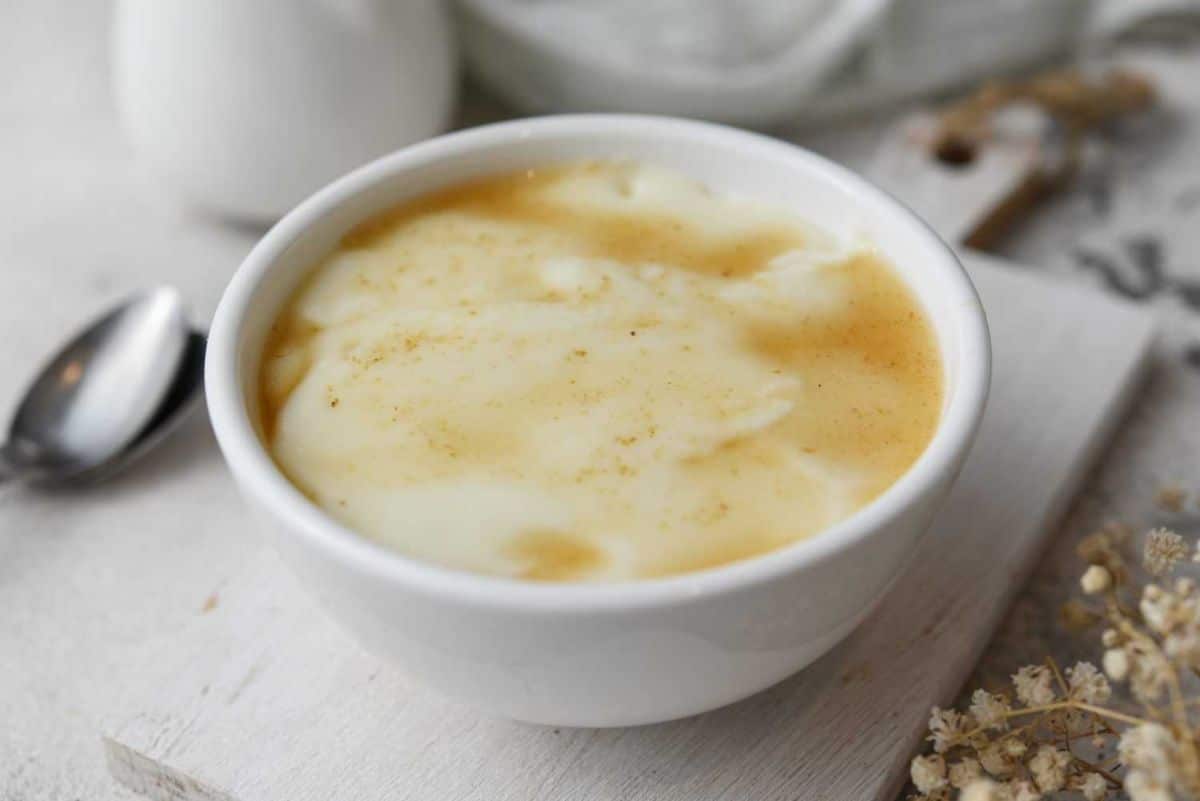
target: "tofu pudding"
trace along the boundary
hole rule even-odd
[[[643,163],[589,162],[552,166],[456,186],[403,206],[351,232],[303,283],[278,316],[262,356],[259,380],[259,431],[281,471],[313,502],[356,532],[409,557],[464,571],[536,581],[627,581],[697,571],[751,557],[815,535],[869,503],[907,471],[933,437],[943,405],[943,366],[934,331],[915,295],[869,242],[844,242],[775,206],[714,192],[682,175]]]

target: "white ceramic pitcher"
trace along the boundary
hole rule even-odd
[[[231,217],[260,221],[277,219],[299,201],[331,179],[378,156],[442,131],[449,121],[457,82],[449,15],[440,0],[118,0],[113,31],[113,78],[119,112],[135,148],[151,169],[190,202]]]

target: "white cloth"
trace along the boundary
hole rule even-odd
[[[515,103],[530,110],[620,110],[683,114],[741,123],[765,123],[797,118],[822,118],[965,83],[1049,59],[1090,38],[1106,38],[1157,15],[1200,15],[1199,0],[459,0],[467,54],[484,80]]]

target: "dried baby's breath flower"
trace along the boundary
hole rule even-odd
[[[960,801],[1011,801],[1011,796],[1007,787],[986,779],[982,779],[972,783],[965,788],[960,797]]]
[[[1166,656],[1150,640],[1139,640],[1128,644],[1125,649],[1130,661],[1130,673],[1129,677],[1130,687],[1134,695],[1143,703],[1154,703],[1160,699],[1170,679],[1172,671]]]
[[[1193,663],[1189,657],[1193,650],[1190,642],[1200,636],[1200,598],[1197,594],[1195,583],[1189,579],[1179,579],[1170,590],[1151,584],[1145,588],[1138,606],[1147,627],[1154,632],[1165,637],[1165,646],[1171,658],[1182,658],[1190,667]]]
[[[1088,662],[1080,662],[1066,671],[1070,692],[1070,697],[1091,704],[1100,704],[1108,700],[1111,695],[1111,690],[1108,682],[1104,675],[1092,664]]]
[[[1155,502],[1160,508],[1173,513],[1180,513],[1184,508],[1188,498],[1187,492],[1177,483],[1172,483],[1161,486],[1155,496]]]
[[[1089,566],[1081,578],[1080,584],[1084,594],[1093,595],[1101,593],[1111,588],[1112,584],[1112,576],[1108,569],[1101,565],[1093,565]]]
[[[1182,537],[1176,533],[1166,528],[1156,528],[1147,533],[1143,548],[1143,564],[1147,571],[1153,575],[1158,576],[1164,575],[1172,569],[1178,561],[1186,557],[1188,550]]]
[[[1015,780],[1009,783],[1010,798],[1014,801],[1038,801],[1043,797],[1041,792],[1036,788],[1034,784],[1027,780]]]
[[[1131,801],[1176,801],[1168,786],[1139,770],[1130,770],[1125,777],[1124,786]]]
[[[1200,599],[1195,582],[1188,578],[1179,578],[1169,590],[1151,584],[1144,591],[1139,607],[1147,626],[1162,637],[1163,650],[1169,659],[1188,669],[1200,669]]]
[[[970,727],[970,722],[966,716],[952,709],[941,709],[936,706],[932,708],[928,726],[930,733],[929,740],[933,742],[933,748],[936,753],[943,753],[958,742]]]
[[[1167,630],[1175,601],[1172,595],[1157,585],[1151,584],[1145,587],[1139,605],[1139,609],[1146,624],[1155,632],[1163,633]]]
[[[1108,790],[1108,785],[1104,778],[1099,774],[1094,772],[1089,772],[1083,776],[1081,780],[1077,783],[1077,788],[1081,793],[1086,801],[1102,801]]]
[[[1200,663],[1200,632],[1194,627],[1188,627],[1187,629],[1173,633],[1165,638],[1163,646],[1166,656],[1190,668],[1196,668]]]
[[[993,777],[1003,778],[1011,774],[1014,769],[1014,761],[1009,755],[1001,743],[992,743],[978,751],[979,760],[982,768]]]
[[[936,754],[913,764],[912,773],[922,801],[1001,801],[1081,798],[1085,801],[1200,801],[1200,588],[1192,578],[1166,578],[1142,586],[1126,568],[1124,558],[1132,547],[1127,526],[1109,525],[1087,537],[1079,549],[1090,565],[1079,581],[1088,602],[1075,600],[1064,607],[1063,622],[1105,620],[1101,635],[1103,671],[1083,660],[1062,671],[1053,661],[1022,667],[1012,677],[1016,701],[978,688],[971,695],[966,714],[935,708],[929,724]],[[1149,531],[1143,540],[1143,561],[1149,573],[1166,576],[1190,550],[1181,535],[1162,528]],[[1130,708],[1127,700],[1114,702],[1111,682],[1128,682],[1129,693],[1142,709]],[[1072,604],[1077,611],[1064,614]]]
[[[1002,730],[1007,728],[1007,715],[1010,710],[1007,699],[1003,696],[990,693],[982,689],[978,689],[974,691],[969,709],[969,713],[979,727],[986,729]]]
[[[1024,756],[1028,749],[1027,745],[1020,739],[1011,736],[1001,740],[1001,746],[1004,751],[1010,758],[1019,759]]]
[[[1120,738],[1118,746],[1120,757],[1130,769],[1141,771],[1150,777],[1165,783],[1170,777],[1170,767],[1174,758],[1176,744],[1170,731],[1163,725],[1153,722],[1148,722],[1133,727],[1125,731]]]
[[[1039,747],[1037,752],[1027,765],[1039,790],[1043,793],[1055,792],[1062,789],[1065,785],[1067,780],[1067,770],[1071,762],[1070,754],[1051,745],[1044,744]]]
[[[1009,736],[986,745],[978,749],[977,753],[981,766],[987,773],[997,778],[1003,778],[1011,776],[1027,750],[1027,746],[1021,739]]]
[[[947,772],[945,763],[941,755],[936,755],[914,757],[910,765],[910,776],[913,784],[920,793],[927,795],[947,786]]]
[[[1179,746],[1171,732],[1162,724],[1150,722],[1128,729],[1121,737],[1119,743],[1119,753],[1129,770],[1125,778],[1125,788],[1133,801],[1156,801],[1173,799],[1171,788],[1174,769],[1185,761],[1180,759]]]
[[[1017,673],[1011,677],[1017,697],[1024,705],[1030,707],[1041,706],[1051,703],[1055,700],[1055,693],[1052,685],[1053,677],[1049,669],[1043,665],[1028,665],[1019,669]]]
[[[1125,787],[1132,801],[1171,801],[1174,797],[1171,791],[1173,779],[1182,776],[1176,770],[1189,760],[1181,759],[1179,743],[1166,727],[1157,723],[1145,723],[1128,730],[1121,736],[1119,747],[1120,756],[1130,769],[1125,778]],[[1190,755],[1195,760],[1194,742]]]
[[[1103,664],[1104,670],[1108,677],[1114,681],[1121,682],[1127,678],[1129,673],[1129,661],[1128,656],[1124,649],[1118,648],[1113,648],[1106,651],[1103,656]]]
[[[950,785],[961,790],[984,778],[981,764],[975,759],[967,757],[960,761],[950,764],[948,770],[948,778]]]

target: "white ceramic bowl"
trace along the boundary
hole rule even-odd
[[[983,413],[989,381],[989,343],[985,319],[973,287],[952,252],[911,212],[863,179],[813,154],[776,140],[710,124],[655,117],[586,115],[523,120],[447,135],[387,156],[333,183],[288,214],[246,258],[223,297],[210,334],[206,389],[214,430],[238,485],[299,577],[364,644],[436,689],[491,712],[524,721],[573,726],[615,726],[665,721],[728,704],[770,686],[810,663],[847,635],[869,612],[901,571],[960,468]],[[895,485],[858,513],[809,540],[737,563],[681,576],[616,584],[542,584],[478,576],[426,564],[384,549],[341,525],[305,498],[277,469],[255,431],[256,377],[263,337],[297,282],[357,223],[408,198],[482,175],[588,157],[651,161],[692,175],[718,190],[750,194],[792,208],[801,217],[839,233],[866,235],[885,253],[917,294],[935,326],[945,362],[946,391],[941,423],[925,453]]]

